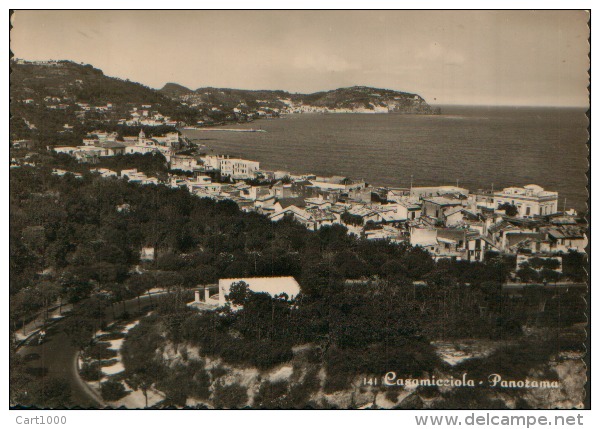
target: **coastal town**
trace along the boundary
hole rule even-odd
[[[588,244],[585,224],[577,211],[560,206],[559,193],[534,184],[491,190],[470,190],[457,185],[386,187],[349,177],[306,174],[261,168],[261,162],[225,154],[211,154],[205,145],[185,137],[185,124],[173,123],[150,104],[130,107],[131,117],[115,132],[101,126],[88,132],[78,145],[37,147],[28,139],[12,140],[10,169],[21,175],[50,174],[71,185],[96,182],[115,190],[121,185],[131,186],[130,192],[148,190],[183,193],[191,198],[217,204],[235,203],[243,217],[253,213],[272,222],[299,225],[308,235],[334,229],[348,236],[349,242],[381,244],[388,248],[422,252],[422,257],[443,268],[448,263],[473,272],[499,263],[507,268],[497,285],[502,301],[525,314],[543,315],[551,297],[577,293],[583,285],[573,273],[572,257],[583,258]],[[147,387],[141,387],[135,379],[144,375],[154,349],[168,345],[170,339],[153,342],[144,357],[132,358],[131,348],[141,349],[147,341],[143,328],[148,307],[141,308],[140,294],[152,302],[154,296],[167,303],[171,294],[183,302],[174,310],[178,317],[208,319],[215,315],[221,325],[244,319],[236,314],[268,314],[253,305],[253,300],[267,299],[280,306],[279,311],[290,311],[312,293],[305,275],[293,276],[287,271],[252,276],[237,270],[214,271],[209,281],[203,273],[207,266],[185,268],[192,274],[188,281],[174,286],[166,278],[178,279],[179,273],[165,270],[174,253],[146,238],[132,255],[132,266],[123,284],[92,282],[101,305],[100,318],[105,321],[109,307],[113,313],[121,301],[121,322],[115,321],[98,331],[94,323],[83,334],[83,350],[60,353],[67,341],[76,341],[69,324],[89,323],[89,316],[78,315],[80,298],[69,298],[68,318],[61,314],[63,294],[48,295],[59,302],[59,309],[15,331],[15,337],[25,354],[44,346],[46,327],[52,323],[64,324],[66,335],[50,363],[53,371],[75,355],[78,367],[69,377],[84,386],[77,400],[97,406],[144,408],[173,404],[177,406],[231,408],[261,404],[260,394],[245,393],[264,388],[257,374],[247,378],[243,368],[229,364],[219,367],[223,375],[207,375],[200,394],[197,389],[175,394],[169,377],[183,377],[189,385],[197,382],[188,376],[186,363],[170,375],[147,376]],[[385,294],[395,296],[402,288],[402,274],[367,277],[347,270],[343,288],[376,299],[380,283],[392,288]],[[429,346],[445,364],[453,366],[477,356],[477,352],[461,350],[464,346],[434,340]],[[413,288],[409,299],[428,306],[429,296],[444,291],[433,276],[418,276],[406,280]],[[330,380],[335,376],[328,374],[324,385],[312,393],[330,407],[351,407],[353,395],[347,384],[337,387],[343,394],[338,397],[328,396]],[[472,316],[509,332],[511,324],[490,316],[502,310],[478,296],[478,309],[470,308]],[[358,396],[361,407],[393,407],[417,394],[409,391],[393,400],[386,393]],[[280,355],[274,350],[264,356],[265,377],[277,377],[293,354]],[[215,356],[246,356],[250,342],[228,344],[233,337],[222,334],[223,348]],[[126,198],[112,204],[113,216],[127,218],[137,210],[136,204]],[[238,380],[226,388],[238,389],[235,399],[222,404],[220,389],[226,379]],[[476,285],[466,282],[462,300],[470,301],[486,283],[477,278]],[[46,282],[55,277],[53,267],[36,273],[43,296]],[[167,368],[182,359],[168,351],[169,356],[159,362]],[[193,338],[181,353],[198,353]],[[329,306],[328,300],[312,291],[319,306]],[[430,335],[445,338],[445,329],[436,327]],[[211,331],[199,330],[197,336],[209,339]],[[147,170],[148,162],[161,168],[154,173]],[[20,292],[38,294],[35,287],[26,287]],[[243,245],[245,254],[263,256]],[[49,307],[49,302],[32,305],[34,309]],[[17,314],[28,310],[27,305],[20,305]],[[183,261],[189,256],[184,253],[175,257]],[[302,362],[302,352],[291,361]],[[233,254],[221,253],[219,257],[234,258]],[[175,216],[162,222],[179,222]],[[481,277],[494,278],[491,271]],[[453,311],[464,312],[462,304]],[[198,369],[193,377],[206,373]]]
[[[589,273],[588,126],[589,13],[571,11],[279,11],[19,10],[11,12],[9,155],[9,407],[21,409],[317,409],[490,410],[583,409],[589,404]]]
[[[367,183],[363,180],[341,176],[323,177],[313,174],[295,174],[288,171],[272,171],[261,169],[259,161],[243,159],[224,154],[203,154],[196,145],[173,128],[169,133],[147,137],[142,128],[138,135],[121,136],[116,132],[92,130],[78,146],[53,146],[46,149],[56,154],[65,154],[88,166],[90,172],[104,178],[116,178],[143,185],[156,185],[187,189],[192,194],[200,198],[234,201],[242,211],[260,213],[275,222],[290,217],[314,232],[327,225],[339,224],[347,228],[348,233],[370,240],[386,240],[393,243],[406,243],[427,250],[435,260],[447,258],[462,261],[483,261],[489,252],[521,256],[515,271],[521,273],[523,278],[513,277],[517,281],[556,281],[560,276],[560,265],[541,274],[542,264],[532,269],[528,259],[553,258],[568,252],[584,252],[587,245],[585,230],[575,210],[560,208],[558,193],[533,184],[524,184],[497,190],[471,190],[451,185],[429,186],[385,187]],[[163,156],[170,170],[165,178],[151,177],[135,168],[115,170],[95,166],[104,159],[133,154],[154,154]],[[130,109],[131,118],[122,120],[129,126],[181,126],[153,109],[150,104]],[[27,160],[12,159],[11,168],[32,166]],[[13,148],[27,148],[28,141],[12,141]],[[54,174],[61,176],[71,172],[56,168]]]

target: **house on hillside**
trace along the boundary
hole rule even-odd
[[[377,223],[382,221],[382,217],[380,212],[368,206],[356,205],[351,208],[348,212],[350,215],[358,217],[362,220],[362,225],[366,225],[369,221]]]
[[[454,215],[456,211],[450,209],[458,208],[462,208],[462,200],[456,198],[440,197],[430,197],[426,198],[423,198],[422,215],[431,217],[439,220],[445,222],[445,218],[449,215]]]
[[[197,167],[197,160],[193,156],[185,155],[172,155],[170,162],[170,170],[179,170],[193,172]]]
[[[306,228],[310,230],[316,231],[314,222],[312,216],[309,212],[302,208],[298,207],[294,205],[289,206],[284,208],[279,211],[269,215],[269,219],[274,222],[280,221],[285,218],[291,218],[300,223]]]
[[[155,248],[153,247],[143,247],[140,251],[140,261],[149,262],[154,261],[155,255]]]
[[[505,188],[501,191],[494,193],[493,200],[494,206],[497,208],[505,204],[509,204],[515,206],[518,211],[518,216],[523,217],[529,217],[547,215],[552,215],[558,211],[558,192],[548,191],[537,185],[530,184],[523,187],[513,187]]]
[[[574,251],[584,253],[588,243],[587,237],[582,229],[576,226],[564,226],[556,228],[552,228],[547,231],[547,235],[549,247],[547,250],[553,253],[562,252],[566,253],[570,251]]]
[[[306,198],[305,200],[307,209],[308,208],[315,208],[323,210],[329,209],[332,205],[333,204],[329,201],[322,198]]]
[[[294,299],[300,292],[300,286],[294,277],[288,276],[284,277],[258,277],[236,278],[229,278],[219,279],[218,285],[219,289],[219,304],[225,306],[231,286],[236,283],[243,282],[247,284],[250,291],[257,293],[267,293],[273,297],[283,294],[287,295],[288,299]]]
[[[103,156],[109,156],[124,155],[126,146],[124,144],[116,142],[106,142],[101,145],[102,148],[105,149],[105,155]]]
[[[456,186],[434,186],[430,187],[412,187],[410,190],[410,196],[413,198],[422,199],[439,196],[446,196],[456,198],[467,197],[469,193],[468,189],[463,188]]]

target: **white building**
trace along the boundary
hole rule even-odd
[[[125,154],[144,154],[153,152],[157,152],[158,150],[157,148],[153,146],[136,144],[131,146],[126,146],[125,150]]]
[[[382,214],[391,212],[394,214],[388,219],[383,220],[414,220],[419,218],[421,214],[421,204],[412,203],[407,199],[401,199],[399,198],[397,202],[392,204],[382,205],[380,210]]]
[[[100,176],[104,178],[113,177],[118,177],[118,173],[112,170],[105,168],[98,168],[94,169],[91,169],[90,172],[96,173],[100,175]]]
[[[167,133],[163,136],[153,136],[153,139],[156,140],[159,145],[167,146],[172,147],[178,147],[179,143],[179,134],[176,132],[170,132],[172,133]]]
[[[410,188],[410,196],[413,198],[424,198],[440,196],[451,194],[458,195],[462,195],[467,196],[469,192],[468,189],[455,186],[450,186],[445,185],[441,186],[421,187],[414,187]]]
[[[53,152],[67,154],[72,156],[75,152],[79,150],[79,148],[78,147],[64,146],[56,146],[52,148]]]
[[[154,247],[142,247],[140,251],[140,261],[147,261],[145,262],[153,261],[155,257],[155,251]]]
[[[291,299],[297,296],[300,292],[300,287],[298,283],[293,277],[289,276],[290,277],[261,277],[233,278],[219,279],[219,305],[225,305],[226,301],[226,297],[229,293],[232,284],[241,282],[242,281],[247,284],[250,291],[258,293],[267,293],[273,297],[284,293]]]
[[[197,166],[197,161],[194,157],[187,155],[175,155],[171,157],[170,166],[171,170],[177,170],[188,171],[192,172]]]
[[[496,209],[503,204],[507,203],[515,206],[518,210],[520,217],[532,217],[536,215],[549,215],[558,212],[558,192],[546,191],[540,186],[531,184],[523,187],[514,187],[504,188],[502,191],[494,193],[493,202]]]
[[[260,168],[259,162],[235,158],[221,158],[219,167],[222,175],[231,177],[237,179],[248,179],[253,178],[255,174]]]
[[[352,180],[346,177],[338,176],[334,176],[332,177],[318,177],[314,180],[309,180],[312,185],[322,190],[333,191],[338,191],[347,192],[351,190],[362,189],[366,187],[366,183],[361,180]]]

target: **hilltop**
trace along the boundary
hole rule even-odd
[[[146,105],[149,114],[156,112],[171,119],[176,123],[194,123],[203,118],[204,113],[197,109],[193,109],[153,89],[132,81],[106,76],[103,71],[88,64],[80,64],[69,61],[41,61],[31,62],[20,60],[11,61],[10,89],[11,105],[10,131],[12,139],[32,139],[41,145],[68,144],[80,142],[84,134],[91,129],[113,130],[119,124],[129,118],[132,110]]]
[[[79,64],[69,61],[57,61],[35,62],[11,61],[10,94],[12,101],[30,100],[30,105],[42,104],[50,99],[55,103],[66,103],[73,102],[97,105],[111,103],[119,112],[121,107],[139,104],[149,104],[161,107],[165,114],[177,116],[178,110],[182,110],[181,104],[153,89],[132,81],[106,76],[102,71],[88,64]]]
[[[237,89],[204,87],[193,90],[174,83],[168,83],[159,91],[164,95],[196,107],[217,107],[221,109],[238,109],[242,111],[255,109],[272,110],[278,112],[296,113],[307,112],[365,112],[419,114],[434,114],[438,112],[433,108],[418,94],[363,86],[355,86],[307,94],[293,93],[281,90],[245,90]]]

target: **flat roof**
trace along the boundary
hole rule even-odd
[[[229,278],[219,279],[219,301],[221,305],[225,305],[225,297],[229,292],[231,285],[242,281],[246,283],[251,291],[259,293],[267,293],[273,297],[282,293],[286,294],[291,298],[297,296],[300,292],[300,286],[294,277],[290,276],[283,276],[281,277],[257,277],[235,278]]]

